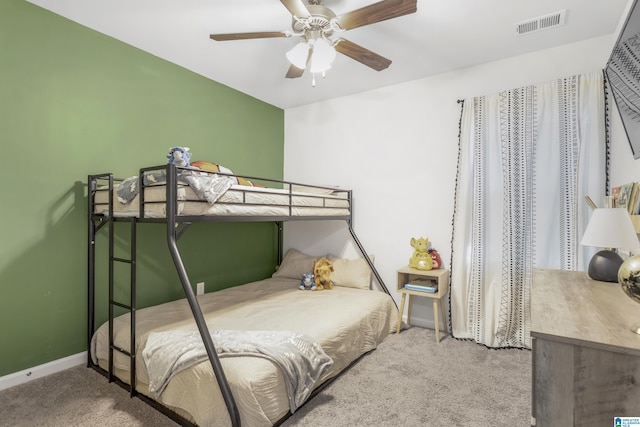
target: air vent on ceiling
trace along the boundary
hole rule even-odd
[[[566,14],[566,10],[562,10],[557,12],[524,21],[519,22],[514,25],[516,33],[520,36],[526,34],[560,26],[565,23]]]

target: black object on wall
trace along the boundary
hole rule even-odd
[[[627,19],[605,69],[605,73],[610,86],[628,138],[634,159],[640,158],[640,9],[638,5],[638,0],[635,0],[631,8]]]

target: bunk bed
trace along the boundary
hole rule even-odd
[[[198,170],[169,164],[140,169],[138,176],[120,180],[109,173],[88,176],[88,331],[89,353],[88,365],[183,425],[276,425],[394,331],[398,314],[396,304],[353,229],[351,191],[226,173],[204,173]],[[194,294],[177,242],[193,222],[270,221],[277,225],[278,269],[270,278],[198,296]],[[291,249],[283,256],[283,222],[299,220],[344,220],[362,257],[361,262],[331,258],[336,268],[335,285],[331,291],[314,292],[297,290],[302,273],[311,270],[314,258]],[[166,223],[167,244],[185,294],[184,299],[141,309],[136,308],[136,257],[137,223]],[[109,305],[108,322],[96,327],[96,237],[105,228],[108,234],[108,269]],[[130,303],[121,303],[114,298],[114,266],[118,262],[131,266]],[[130,224],[130,258],[115,257],[115,226],[122,222]],[[370,290],[371,273],[383,292]]]

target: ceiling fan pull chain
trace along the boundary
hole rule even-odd
[[[315,87],[316,83],[315,78],[315,73],[312,73],[312,87]]]

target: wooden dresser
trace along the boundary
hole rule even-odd
[[[535,270],[531,298],[531,324],[533,375],[532,382],[532,424],[539,427],[568,426],[592,427],[613,426],[613,417],[640,417],[640,336],[630,330],[631,325],[640,320],[640,306],[624,294],[619,284],[594,281],[589,278],[586,273],[554,270]]]

